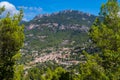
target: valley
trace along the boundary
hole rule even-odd
[[[57,13],[48,14],[38,15],[32,20],[30,22],[26,22],[24,23],[26,27],[25,28],[25,32],[26,38],[25,42],[24,47],[21,51],[23,56],[21,60],[22,64],[23,62],[29,69],[29,66],[34,66],[40,63],[41,64],[43,64],[50,61],[61,66],[64,66],[64,68],[69,67],[73,65],[76,65],[80,63],[80,60],[82,63],[82,59],[84,56],[78,51],[82,50],[81,51],[88,47],[89,43],[89,39],[88,34],[89,29],[93,22],[96,17],[96,16],[78,11],[72,10],[65,10]],[[75,52],[74,48],[79,47],[76,52]],[[26,67],[25,69],[27,69]]]

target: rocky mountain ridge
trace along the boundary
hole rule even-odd
[[[52,28],[54,31],[59,30],[67,30],[65,29],[70,30],[68,29],[74,30],[78,30],[87,32],[89,29],[89,28],[92,24],[96,17],[97,16],[92,15],[88,13],[84,13],[76,10],[65,10],[63,11],[62,11],[50,14],[42,14],[35,16],[36,17],[25,25],[27,25],[27,29],[30,30],[35,28],[42,29],[40,28],[45,27]]]

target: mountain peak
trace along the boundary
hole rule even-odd
[[[37,19],[45,17],[54,16],[52,15],[56,16],[54,15],[65,14],[69,14],[82,15],[93,16],[95,16],[89,13],[85,13],[81,11],[68,9],[69,10],[64,10],[57,12],[52,13],[50,14],[48,13],[44,14],[40,14],[34,17],[36,18],[33,19]]]

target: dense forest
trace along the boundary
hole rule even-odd
[[[10,16],[10,12],[4,18],[0,18],[0,80],[120,80],[120,13],[119,15],[120,8],[120,4],[118,0],[108,0],[106,3],[102,4],[100,10],[99,17],[93,16],[93,15],[87,20],[91,19],[95,19],[93,23],[87,23],[86,26],[91,26],[88,32],[84,31],[83,32],[77,31],[77,32],[67,28],[67,31],[63,30],[59,30],[58,28],[54,29],[51,30],[51,28],[45,27],[46,25],[42,28],[41,32],[37,33],[37,29],[39,32],[39,27],[36,28],[32,30],[30,30],[31,28],[26,27],[23,25],[27,25],[27,26],[31,23],[41,24],[42,23],[47,24],[50,20],[52,23],[56,22],[60,24],[60,22],[57,18],[60,17],[59,19],[64,20],[64,25],[67,26],[76,22],[78,21],[74,20],[80,18],[77,16],[72,15],[74,19],[67,20],[69,21],[67,23],[65,15],[69,16],[69,14],[65,12],[57,13],[58,16],[56,17],[55,14],[46,19],[46,15],[41,18],[40,14],[39,16],[43,22],[39,23],[39,19],[36,18],[37,16],[34,19],[27,23],[26,22],[22,24],[21,21],[23,17],[23,12],[24,11],[20,10],[18,15]],[[44,42],[43,39],[46,39],[46,42],[44,43],[40,42],[39,40],[34,38],[34,37],[39,34],[39,35],[43,34],[48,35],[48,37],[44,36],[36,36],[38,37]],[[31,49],[31,48],[35,50],[37,49],[41,49],[40,53],[36,55],[36,51],[32,52],[35,54],[28,53]],[[0,8],[0,14],[5,11],[5,7],[4,6]],[[44,54],[39,58],[39,56],[43,53],[47,53],[48,57],[44,57]],[[25,52],[25,49],[29,49],[27,54],[23,54],[23,49]],[[84,21],[80,20],[79,24],[85,24]],[[26,47],[26,41],[30,43],[30,45]],[[35,35],[29,35],[29,33],[33,33]],[[49,59],[47,60],[49,61],[44,61],[45,58]],[[71,13],[76,13],[76,10]],[[69,45],[73,43],[75,45]],[[33,39],[29,38],[32,36]],[[48,49],[48,45],[49,47],[51,49]],[[25,47],[23,46],[25,43]],[[58,53],[57,55],[54,53]],[[54,60],[53,56],[55,56]],[[40,61],[36,60],[40,59]],[[83,46],[82,43],[84,43],[84,44]],[[42,62],[43,60],[44,64]],[[78,11],[77,14],[79,13]],[[65,40],[68,39],[70,40]],[[85,43],[84,42],[86,39]],[[35,46],[38,45],[37,47]]]

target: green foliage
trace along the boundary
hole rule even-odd
[[[120,68],[120,18],[118,14],[119,10],[119,4],[117,0],[108,0],[108,2],[107,3],[102,5],[100,14],[103,18],[103,20],[97,19],[96,20],[90,32],[90,36],[94,44],[101,50],[99,55],[102,60],[102,63],[98,65],[100,65],[104,69],[106,76],[107,74],[108,79],[113,80],[119,80],[120,78],[120,70],[119,72]],[[103,72],[102,70],[101,72]]]
[[[83,32],[76,31],[70,30],[59,31],[55,32],[51,30],[48,29],[50,28],[45,28],[43,29],[45,30],[41,31],[37,29],[34,29],[26,32],[26,35],[32,34],[35,36],[33,37],[28,37],[30,36],[26,37],[26,42],[30,42],[31,43],[27,45],[30,45],[26,47],[32,47],[32,49],[36,49],[37,50],[41,48],[54,47],[60,47],[62,42],[65,40],[69,40],[70,42],[64,46],[70,46],[70,44],[72,41],[76,41],[75,42],[72,46],[79,44],[81,44],[87,40],[88,38],[88,37],[87,33]],[[39,36],[45,36],[45,38],[43,39],[39,38]]]
[[[15,58],[18,58],[19,52],[21,48],[23,45],[24,39],[24,35],[23,30],[24,32],[24,28],[23,24],[22,26],[19,25],[20,19],[21,21],[23,14],[21,10],[20,13],[21,14],[15,15],[12,17],[11,18],[9,12],[8,14],[4,19],[3,17],[0,21],[0,80],[13,80],[14,76],[14,73],[16,73],[15,69],[16,70],[15,68],[14,70],[14,66],[17,65],[16,62],[17,59]],[[18,80],[20,79],[16,79],[14,80]]]
[[[81,64],[80,67],[80,79],[83,80],[97,80],[95,79],[100,80],[109,80],[106,74],[105,75],[105,71],[104,68],[100,65],[102,64],[102,60],[99,56],[98,54],[90,55],[84,52],[84,54],[86,58],[86,62]]]
[[[42,80],[41,77],[40,70],[37,68],[33,68],[29,70],[27,74],[26,72],[25,79],[26,80]]]
[[[64,69],[60,67],[58,67],[54,70],[49,69],[51,68],[47,68],[47,69],[43,71],[37,68],[33,68],[29,70],[28,69],[28,73],[25,75],[25,80],[30,80],[28,79],[37,80],[70,80],[70,79],[69,75],[71,74]],[[42,72],[44,73],[41,73]]]
[[[22,80],[24,78],[21,76],[25,76],[23,74],[23,70],[24,66],[22,65],[14,65],[14,75],[13,80]]]

